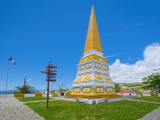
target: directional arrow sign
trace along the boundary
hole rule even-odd
[[[56,75],[48,75],[47,73],[46,77],[49,77],[47,76],[52,77],[56,77]]]
[[[41,71],[41,73],[45,73],[47,72]]]
[[[49,81],[50,81],[53,82],[51,81],[55,82],[57,80],[55,79],[49,79]],[[47,81],[48,81],[48,79],[44,80]]]
[[[49,78],[56,78],[56,76],[49,76]],[[46,78],[48,78],[47,76]]]
[[[54,70],[46,70],[48,73],[48,71],[53,72],[58,72]]]
[[[46,66],[47,70],[49,68],[53,68],[57,69],[57,66]]]
[[[52,75],[57,75],[57,73],[49,73],[49,75],[54,76]],[[45,74],[48,76],[48,73]]]

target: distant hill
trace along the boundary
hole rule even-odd
[[[116,83],[119,84],[131,84],[129,83]]]
[[[141,84],[143,82],[135,82],[133,83],[116,83],[119,84],[129,84],[140,83]]]

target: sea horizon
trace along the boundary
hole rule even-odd
[[[2,90],[1,92],[0,90],[0,94],[6,94],[6,90]],[[8,91],[7,89],[7,94],[13,93],[13,91]],[[43,90],[42,90],[36,90],[34,91],[43,92]],[[15,89],[15,91],[16,91],[16,90]]]

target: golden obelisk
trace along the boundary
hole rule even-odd
[[[94,99],[103,98],[107,98],[105,99],[120,97],[122,97],[116,94],[115,93],[115,88],[114,83],[111,79],[109,73],[109,66],[105,57],[103,57],[103,53],[99,35],[97,23],[93,5],[92,6],[92,7],[89,24],[84,51],[83,56],[80,60],[80,61],[78,65],[78,70],[76,79],[73,82],[72,89],[72,93],[65,97],[74,98]]]

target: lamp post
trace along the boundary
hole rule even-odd
[[[23,96],[23,100],[24,98],[25,89],[26,79],[26,75],[24,78],[24,87]]]

